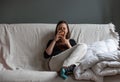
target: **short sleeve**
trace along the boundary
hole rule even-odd
[[[74,39],[70,39],[70,42],[71,46],[75,46],[76,45],[76,41]]]

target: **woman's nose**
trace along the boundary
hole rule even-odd
[[[63,27],[60,29],[63,30]]]

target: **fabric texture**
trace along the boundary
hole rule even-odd
[[[81,80],[84,78],[85,79],[94,80],[96,82],[103,82],[103,76],[107,76],[112,75],[120,74],[120,60],[119,62],[120,58],[120,51],[117,50],[118,46],[119,45],[114,45],[117,44],[113,42],[115,41],[111,39],[108,39],[108,40],[96,42],[91,45],[90,44],[87,52],[85,56],[80,62],[79,66],[76,69],[75,67],[74,74],[76,79]],[[110,46],[113,46],[114,48],[109,49]],[[106,49],[102,49],[102,47],[105,48],[106,46]]]
[[[89,62],[89,60],[87,61],[88,58],[85,57],[81,63],[78,67],[74,69],[74,75],[77,80],[82,80],[83,78],[87,80],[89,79],[90,80],[92,79],[96,82],[103,82],[103,80],[102,80],[104,76],[108,76],[120,74],[120,61],[119,63],[120,55],[120,51],[113,51],[115,52],[110,52],[98,54],[93,56],[94,58],[94,56],[99,60],[95,60],[91,55],[91,58],[88,59],[92,59],[90,60],[94,62]]]
[[[43,54],[46,47],[47,42],[54,37],[54,33],[56,25],[57,24],[0,24],[0,39],[1,45],[3,49],[3,54],[2,54],[7,65],[14,70],[22,69],[27,70],[39,70],[43,71],[44,70],[48,70],[46,59],[45,60]],[[69,24],[70,29],[71,33],[71,39],[74,39],[78,44],[80,43],[84,43],[89,44],[98,41],[106,39],[112,39],[110,38],[117,39],[118,41],[118,36],[116,32],[114,30],[114,25],[112,24]],[[91,37],[93,38],[88,38]]]

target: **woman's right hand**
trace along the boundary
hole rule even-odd
[[[61,36],[60,32],[58,32],[55,37],[54,40],[57,41],[61,38]]]

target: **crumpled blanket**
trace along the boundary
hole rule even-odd
[[[91,48],[89,47],[87,52],[83,59],[80,62],[79,66],[76,67],[74,71],[74,73],[75,79],[80,80],[94,80],[96,82],[103,82],[103,76],[107,76],[112,75],[120,74],[120,51],[118,50],[114,50],[112,51],[111,49],[111,53],[109,50],[109,52],[107,51],[103,53],[98,53],[101,50],[99,49],[97,53],[97,50],[98,49],[93,49],[91,46]]]

